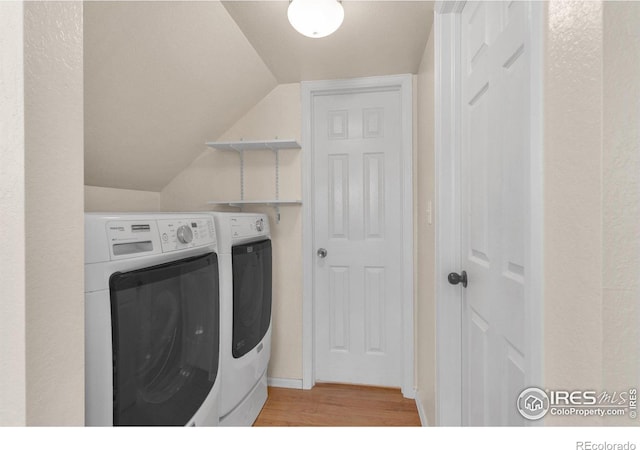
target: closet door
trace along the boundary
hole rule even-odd
[[[316,247],[314,282],[315,351],[315,380],[322,381],[401,387],[403,382],[403,275],[402,104],[400,87],[347,92],[313,97],[314,209],[314,240]]]
[[[527,39],[530,22],[530,2],[467,2],[461,16],[462,134],[461,174],[461,266],[468,274],[468,286],[462,289],[462,404],[464,425],[524,425],[525,421],[516,408],[518,396],[525,386],[525,307],[524,286],[528,271],[525,261],[526,210],[528,199],[528,165],[530,149],[529,108],[530,86],[530,47]]]

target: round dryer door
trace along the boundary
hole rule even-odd
[[[232,354],[234,358],[239,358],[249,352],[262,340],[269,328],[271,316],[272,290],[272,252],[270,239],[258,242],[234,246],[232,250],[233,282],[233,323]]]

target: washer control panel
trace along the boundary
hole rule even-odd
[[[143,220],[120,220],[108,222],[106,228],[110,249],[111,260],[114,260],[146,255],[150,255],[215,244],[215,231],[213,217],[199,217],[198,218]]]
[[[213,222],[213,218],[187,218],[178,220],[174,219],[164,220],[158,220],[158,229],[163,252],[167,252],[206,245],[215,243],[215,235]]]
[[[259,235],[265,235],[269,233],[269,225],[267,220],[260,216],[239,216],[230,218],[232,238],[238,238],[249,237]]]

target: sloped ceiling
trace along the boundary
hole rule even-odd
[[[217,138],[278,84],[307,80],[343,78],[417,72],[432,22],[432,1],[343,1],[346,21],[334,35],[318,40],[299,35],[288,23],[286,12],[289,3],[284,1],[107,2],[92,1],[84,3],[85,135],[85,185],[159,191],[194,160],[205,149],[204,142]]]
[[[280,83],[286,83],[307,80],[334,79],[406,73],[416,73],[429,35],[433,18],[433,3],[428,1],[346,1],[342,2],[345,13],[343,25],[333,34],[323,39],[314,39],[303,36],[294,30],[287,20],[288,1],[223,1],[222,3]]]
[[[89,185],[142,190],[159,191],[204,150],[204,142],[216,138],[276,86],[275,78],[222,5],[216,1],[203,2],[84,2],[85,128],[85,184]]]

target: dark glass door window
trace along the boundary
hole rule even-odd
[[[272,252],[270,239],[258,242],[235,246],[232,249],[233,279],[233,325],[232,354],[234,358],[240,358],[254,348],[264,337],[270,325],[272,296]]]
[[[181,260],[130,272],[113,274],[110,279],[112,322],[114,386],[113,411],[114,425],[137,425],[183,426],[191,419],[208,395],[217,377],[219,344],[219,283],[217,254],[210,254]]]

